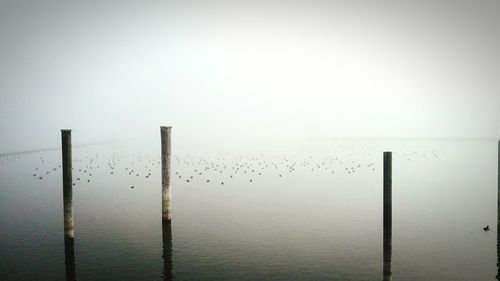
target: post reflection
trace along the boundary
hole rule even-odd
[[[386,281],[392,280],[392,231],[388,230],[384,230],[383,247],[383,280]]]
[[[500,280],[500,233],[499,235],[500,229],[500,220],[498,219],[499,217],[498,212],[497,210],[497,271],[496,280]],[[500,190],[500,187],[499,188]],[[500,197],[500,194],[499,195]]]
[[[65,259],[66,279],[68,281],[74,281],[76,280],[75,269],[75,264],[74,243],[74,238],[71,238],[65,237]]]
[[[498,155],[497,178],[498,176],[497,183],[497,272],[496,279],[500,281],[500,139],[498,142],[498,152],[497,150]]]
[[[169,281],[173,280],[172,267],[172,229],[170,220],[163,220],[162,225],[162,230],[163,252],[163,281]]]

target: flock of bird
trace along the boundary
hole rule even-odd
[[[74,158],[72,161],[72,170],[73,184],[74,186],[81,182],[90,182],[97,174],[102,175],[102,173],[112,176],[118,174],[134,177],[143,177],[147,179],[151,178],[155,165],[159,166],[160,162],[149,158],[148,156],[139,156],[130,162],[126,163],[125,167],[121,169],[126,154],[113,153],[108,155],[105,153],[100,153],[90,154],[87,152],[84,156]],[[61,173],[61,162],[46,159],[42,155],[39,159],[39,165],[34,170],[33,177],[37,178],[41,180],[52,173]]]
[[[279,178],[283,178],[298,172],[323,173],[333,175],[339,174],[352,175],[363,172],[373,172],[377,171],[377,166],[373,160],[377,154],[367,150],[361,151],[353,149],[349,149],[334,154],[327,151],[317,151],[313,153],[305,150],[300,150],[290,153],[272,156],[263,153],[250,155],[205,157],[194,156],[190,154],[173,156],[171,177],[172,181],[188,183],[199,182],[223,185],[237,178],[253,183],[263,176],[269,176]],[[73,186],[83,182],[91,182],[96,175],[124,176],[148,179],[152,179],[155,174],[161,180],[161,159],[157,156],[142,154],[129,154],[125,150],[117,152],[112,152],[91,153],[87,151],[83,154],[73,158]],[[61,161],[40,156],[38,165],[34,168],[33,178],[41,180],[52,174],[61,175]],[[434,150],[413,150],[397,154],[400,160],[409,161],[418,157],[438,157]],[[21,156],[3,158],[1,163],[11,160],[20,160]],[[134,189],[134,184],[129,187]]]
[[[179,179],[183,179],[188,183],[195,177],[202,177],[206,175],[220,179],[220,184],[224,185],[225,181],[238,177],[244,177],[248,182],[253,182],[258,178],[265,175],[269,175],[282,178],[301,170],[313,171],[325,171],[334,175],[336,169],[335,164],[343,164],[338,157],[328,156],[323,158],[318,161],[314,161],[312,154],[306,159],[299,159],[294,157],[280,156],[273,160],[257,156],[243,156],[231,158],[222,157],[210,158],[197,158],[193,156],[182,157],[175,157],[174,161],[176,166],[183,166],[184,173],[177,171],[174,175]],[[349,166],[344,169],[347,174],[354,173],[364,167],[368,168],[373,171],[375,170],[373,162],[363,164],[359,162],[351,161]],[[210,183],[210,178],[207,177],[205,181]]]

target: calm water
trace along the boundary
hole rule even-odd
[[[167,233],[162,237],[159,151],[139,151],[125,145],[77,148],[73,152],[74,165],[75,259],[75,275],[77,280],[267,280],[382,280],[383,257],[382,216],[382,151],[393,150],[393,215],[392,270],[394,280],[495,280],[496,271],[497,141],[415,141],[393,142],[360,141],[314,142],[297,149],[235,154],[174,154],[172,175],[173,213],[171,236]],[[59,150],[0,157],[0,280],[66,280],[63,231],[62,186]],[[481,229],[489,224],[493,231],[485,232]]]

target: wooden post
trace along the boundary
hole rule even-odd
[[[498,176],[497,183],[497,230],[500,230],[500,139],[498,142],[498,156],[497,161],[498,159],[497,170],[497,178]],[[496,232],[499,233],[499,231]]]
[[[384,280],[392,280],[392,270],[391,266],[392,254],[392,152],[384,152],[383,185],[383,260],[384,258],[383,272]]]
[[[392,232],[392,152],[384,152],[384,159],[383,176],[384,180],[383,193],[383,221],[384,231],[387,230]]]
[[[71,129],[61,129],[62,143],[62,161],[63,183],[63,198],[64,220],[64,230],[65,238],[74,238],[74,222],[73,215],[72,192],[72,152]]]
[[[161,130],[161,152],[162,174],[162,218],[164,222],[167,221],[169,222],[171,219],[171,192],[170,185],[171,163],[171,127],[162,126],[160,132]]]

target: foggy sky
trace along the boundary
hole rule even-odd
[[[192,145],[232,146],[236,143],[251,145],[300,141],[308,138],[361,137],[500,137],[500,1],[178,1],[39,1],[0,0],[0,152],[58,146],[60,139],[59,128],[73,128],[77,143],[105,141],[113,138],[158,138],[160,125],[173,125],[177,144]]]

